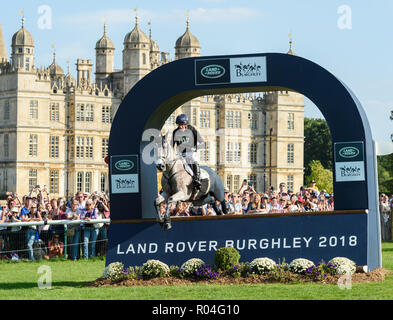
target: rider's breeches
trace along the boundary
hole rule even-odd
[[[188,164],[194,164],[194,163],[198,164],[199,162],[199,153],[197,152],[187,152],[181,155],[184,157]]]

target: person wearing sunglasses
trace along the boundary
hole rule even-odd
[[[83,192],[80,191],[76,193],[75,198],[78,202],[78,210],[79,210],[83,211],[85,208],[86,201],[85,201]]]
[[[99,219],[98,209],[94,207],[94,202],[89,198],[86,202],[85,207],[80,216],[80,220],[85,220],[92,223],[83,224],[83,228],[84,233],[83,238],[83,258],[87,259],[95,256],[96,241],[99,233],[99,229],[95,227],[94,220]]]

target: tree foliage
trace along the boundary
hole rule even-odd
[[[321,190],[325,189],[328,193],[332,193],[333,191],[333,174],[332,170],[326,169],[323,166],[319,160],[314,160],[310,162],[309,166],[310,170],[310,174],[305,178],[307,187],[308,186],[310,186],[312,180],[315,180],[317,182],[317,186],[319,190]]]
[[[390,120],[393,120],[393,110],[391,111]],[[393,134],[391,134],[391,139],[393,143]]]
[[[323,168],[331,171],[333,170],[332,139],[327,123],[324,119],[316,119],[304,118],[304,133],[305,137],[304,152],[305,180],[306,186],[313,179],[318,183],[318,187],[321,189],[319,185],[319,178],[312,178],[312,168],[311,164],[314,160],[318,160]],[[384,193],[393,194],[393,154],[389,155],[378,157],[378,171],[379,191]],[[321,168],[314,163],[313,166],[314,170],[323,172]],[[390,115],[390,120],[393,120],[393,109]],[[393,133],[391,137],[393,139]]]
[[[304,118],[304,133],[305,137],[304,150],[304,157],[305,175],[307,176],[311,174],[310,167],[310,163],[314,160],[319,160],[323,167],[329,170],[332,170],[332,157],[332,140],[329,128],[326,121],[323,119],[316,119]]]
[[[379,191],[380,193],[393,194],[393,154],[389,154],[391,155],[379,156],[377,157],[378,163],[378,179]]]

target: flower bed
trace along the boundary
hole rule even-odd
[[[196,258],[191,259],[183,263],[181,267],[175,266],[168,266],[159,260],[148,260],[144,265],[125,268],[122,263],[116,262],[106,267],[102,277],[91,284],[91,286],[102,286],[111,285],[115,286],[174,285],[197,283],[233,284],[252,283],[282,283],[305,282],[337,283],[340,277],[344,275],[351,275],[353,281],[383,281],[385,274],[391,272],[384,269],[377,269],[370,273],[364,274],[355,273],[357,265],[352,261],[343,257],[334,258],[327,263],[323,261],[316,264],[309,260],[302,258],[295,259],[289,263],[284,262],[278,263],[267,257],[253,259],[251,263],[226,264],[224,269],[206,264],[203,260]],[[217,252],[217,256],[222,254],[223,250]]]

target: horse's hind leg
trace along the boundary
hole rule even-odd
[[[225,198],[221,203],[223,213],[226,214],[228,213],[228,209],[227,208]]]
[[[218,209],[220,208],[217,207],[217,205],[215,201],[213,203],[212,201],[212,206],[217,215],[222,215],[222,211]]]

